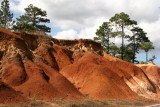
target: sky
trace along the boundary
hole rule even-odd
[[[157,59],[155,61],[156,64],[160,66],[160,12],[160,0],[9,0],[10,2],[10,8],[13,13],[15,18],[20,16],[19,15],[25,14],[24,13],[24,8],[25,8],[30,4],[32,4],[42,9],[47,11],[48,17],[51,21],[52,22],[48,25],[52,28],[52,30],[50,34],[51,35],[55,38],[62,39],[92,39],[96,36],[95,33],[97,29],[101,26],[104,21],[108,21],[110,17],[114,16],[114,14],[122,12],[124,12],[128,14],[132,20],[136,20],[141,28],[143,28],[150,40],[154,43],[155,48],[156,49],[149,52],[149,56],[156,55]],[[145,53],[142,51],[139,52],[141,53],[137,55],[138,60],[143,61],[145,61]],[[118,39],[117,42],[121,42]]]

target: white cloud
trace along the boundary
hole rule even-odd
[[[63,29],[71,29],[87,27],[94,26],[94,21],[98,19],[96,18],[103,17],[109,18],[112,16],[116,13],[122,12],[123,11],[129,14],[132,18],[133,19],[137,20],[140,22],[143,20],[147,22],[150,22],[158,20],[158,15],[160,14],[159,9],[160,3],[156,0],[108,0],[11,0],[11,9],[15,11],[22,12],[24,12],[24,8],[28,6],[30,3],[43,9],[47,10],[49,18],[60,27]],[[19,2],[18,4],[14,4],[15,2]]]
[[[153,44],[159,45],[156,47],[160,47],[160,43],[156,41],[160,39],[159,35],[160,33],[160,26],[159,28],[160,18],[160,2],[157,0],[10,0],[11,4],[11,9],[16,12],[24,13],[24,8],[26,8],[31,3],[36,6],[42,8],[42,9],[47,11],[49,19],[51,19],[51,22],[58,27],[63,30],[56,34],[54,37],[58,38],[71,39],[76,39],[80,38],[91,39],[95,36],[96,29],[101,25],[103,21],[106,21],[116,13],[124,12],[130,15],[131,19],[137,20],[139,24],[148,34],[149,38],[155,43]],[[115,41],[118,42],[118,40]]]
[[[48,15],[48,17],[55,26],[63,30],[59,32],[53,37],[55,37],[61,39],[78,39],[82,38],[87,39],[92,39],[95,35],[96,29],[105,21],[111,17],[116,13],[124,12],[130,15],[131,19],[134,20],[138,21],[138,24],[147,32],[149,37],[156,47],[155,52],[154,50],[152,54],[158,54],[160,51],[160,41],[159,43],[160,37],[160,1],[158,0],[10,0],[11,5],[11,9],[16,12],[18,12],[22,14],[24,13],[24,8],[25,8],[30,4],[32,4],[43,9],[47,11]],[[115,42],[118,43],[120,42],[119,39],[115,39]]]
[[[147,32],[147,35],[149,38],[153,43],[155,47],[155,50],[151,52],[153,53],[151,54],[159,54],[160,48],[160,41],[159,43],[160,39],[160,24],[159,26],[160,22],[160,17],[159,20],[155,21],[156,22],[148,23],[144,22],[140,23],[140,25],[144,30],[145,31]]]
[[[71,40],[76,39],[92,39],[96,36],[95,33],[97,29],[98,29],[100,25],[102,25],[103,22],[107,20],[103,17],[99,17],[94,23],[95,23],[95,25],[91,27],[82,28],[84,29],[80,30],[79,34],[76,30],[71,29],[69,30],[65,30],[63,31],[58,33],[54,36],[52,37],[59,39],[73,39]]]
[[[79,39],[78,36],[77,32],[76,31],[71,29],[72,30],[65,30],[61,32],[57,33],[58,34],[54,36],[54,38],[61,39],[67,39],[71,40],[75,39]]]

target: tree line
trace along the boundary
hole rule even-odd
[[[120,13],[115,15],[109,19],[109,21],[103,23],[96,32],[96,37],[93,39],[99,42],[100,42],[106,52],[111,55],[115,57],[121,58],[123,60],[134,63],[139,63],[138,59],[137,61],[136,58],[136,54],[139,53],[140,48],[146,52],[146,62],[153,61],[156,57],[154,56],[148,61],[148,53],[151,49],[155,49],[154,48],[153,44],[146,35],[148,34],[141,28],[137,25],[137,21],[133,20],[130,19],[129,15],[123,12]],[[121,44],[122,45],[118,46],[110,39],[120,37]]]
[[[101,43],[101,44],[106,52],[111,55],[115,57],[121,58],[123,60],[134,63],[138,62],[136,59],[136,54],[139,53],[139,50],[142,49],[146,52],[146,62],[148,62],[148,53],[151,49],[155,49],[154,48],[153,44],[146,35],[147,33],[143,31],[143,29],[139,27],[138,28],[137,21],[133,20],[130,19],[129,15],[124,13],[125,12],[120,12],[122,13],[116,14],[112,17],[110,19],[108,22],[104,22],[97,30],[96,34],[97,36],[93,39],[95,40]],[[17,17],[15,22],[13,19],[13,13],[11,13],[10,8],[9,0],[4,0],[1,2],[0,15],[0,27],[6,28],[7,29],[11,29],[15,31],[33,32],[36,31],[50,32],[51,28],[46,26],[46,23],[50,23],[50,21],[47,17],[47,13],[44,9],[43,11],[42,9],[32,5],[33,4],[28,5],[28,7],[24,9],[25,13],[18,18]],[[117,46],[114,42],[111,41],[112,38],[116,38],[118,37],[122,38],[121,39],[121,46]],[[153,61],[157,57],[153,56],[149,61]],[[126,33],[129,32],[131,33]]]
[[[1,2],[0,15],[0,27],[6,28],[7,29],[11,29],[15,31],[26,31],[24,32],[28,31],[29,32],[37,30],[38,31],[50,32],[51,30],[52,29],[48,27],[47,28],[46,23],[50,23],[50,21],[51,20],[47,19],[47,13],[44,9],[43,11],[42,9],[32,5],[33,4],[28,5],[27,9],[26,7],[25,10],[25,14],[20,16],[19,18],[16,18],[16,21],[13,21],[13,13],[11,13],[10,8],[9,0],[4,0]]]

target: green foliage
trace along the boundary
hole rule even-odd
[[[136,60],[136,54],[139,53],[139,49],[140,49],[142,43],[149,42],[151,42],[150,41],[146,35],[147,35],[147,33],[143,31],[143,29],[137,26],[137,22],[135,20],[131,20],[128,14],[125,14],[124,12],[120,12],[122,13],[116,14],[110,18],[109,22],[104,22],[97,30],[96,34],[97,36],[93,39],[101,43],[102,46],[107,53],[115,57],[121,58],[123,60],[134,63],[138,63],[140,61]],[[117,37],[121,37],[121,40],[122,42],[120,47],[118,47],[114,44],[116,43],[111,43],[111,38],[115,38]],[[126,43],[124,42],[127,41]]]
[[[10,9],[9,5],[9,1],[7,0],[3,0],[1,3],[0,17],[0,27],[6,28],[7,29],[12,27],[14,23],[14,21],[12,21],[13,16],[13,12],[12,14],[9,9]]]
[[[151,42],[145,42],[140,45],[140,49],[145,50],[143,51],[148,52],[152,49],[154,49],[153,43]]]
[[[113,43],[110,47],[110,55],[115,56],[113,57],[118,57],[116,56],[120,53],[120,49]]]
[[[136,53],[140,52],[139,51],[140,44],[144,42],[149,42],[148,36],[147,38],[146,35],[147,33],[144,32],[143,29],[142,29],[138,27],[133,27],[131,30],[133,34],[132,36],[128,36],[128,41],[130,42],[129,45],[131,48],[133,52],[132,61],[134,64],[135,60],[136,56],[135,58],[136,54]]]
[[[122,61],[124,58],[124,38],[126,38],[125,32],[124,31],[126,27],[131,27],[129,26],[137,25],[137,22],[135,20],[131,20],[128,14],[126,14],[123,12],[119,13],[121,14],[116,14],[112,17],[110,19],[111,24],[112,22],[112,26],[116,28],[116,31],[114,32],[115,36],[120,36],[122,39],[121,57]]]
[[[148,52],[153,49],[154,49],[153,43],[151,42],[145,42],[140,45],[140,49],[144,50],[146,53],[146,62],[148,62]]]
[[[140,64],[149,64],[147,62],[141,61]]]
[[[124,56],[125,56],[123,60],[128,62],[132,62],[132,58],[134,53],[133,52],[132,47],[131,49],[130,45],[126,45],[128,46],[124,46]]]
[[[124,12],[120,12],[122,13],[116,14],[112,17],[110,19],[111,22],[113,22],[120,27],[124,27],[132,25],[136,25],[138,23],[134,20],[131,20],[128,14],[125,14]]]
[[[154,56],[153,54],[152,58],[149,59],[149,62],[154,62],[154,61],[156,58],[155,54]]]
[[[98,28],[100,29],[97,29],[96,35],[98,36],[93,39],[95,40],[101,43],[101,44],[104,49],[104,51],[105,49],[108,54],[109,52],[110,48],[109,50],[110,42],[111,33],[112,29],[110,27],[110,23],[109,22],[105,22],[102,24],[103,25]]]
[[[36,7],[31,4],[26,8],[25,9],[25,14],[21,16],[19,17],[21,18],[17,18],[17,22],[18,21],[16,25],[15,27],[14,25],[14,29],[16,30],[23,31],[30,31],[37,30],[46,32],[50,32],[51,29],[45,25],[45,23],[49,23],[51,21],[45,17],[47,17],[47,15],[46,11],[39,9],[41,8]]]

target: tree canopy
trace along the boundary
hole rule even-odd
[[[148,36],[147,38],[146,35],[147,33],[144,32],[142,28],[138,27],[133,27],[131,30],[133,34],[132,35],[127,38],[129,38],[128,41],[130,42],[129,45],[131,48],[133,52],[132,59],[133,64],[135,61],[136,52],[137,54],[139,52],[139,48],[141,44],[141,43],[145,42],[149,42]]]
[[[5,29],[11,28],[14,23],[14,21],[12,21],[13,15],[14,14],[10,12],[10,10],[9,1],[7,0],[3,0],[1,3],[0,16],[0,27],[7,28]]]
[[[144,50],[146,53],[146,62],[148,62],[148,52],[153,49],[154,49],[153,43],[151,42],[145,42],[140,45],[140,49]]]
[[[135,20],[131,20],[128,14],[122,12],[118,14],[116,14],[110,18],[108,22],[104,22],[99,28],[96,32],[96,37],[94,37],[94,41],[95,40],[101,43],[102,47],[104,48],[107,53],[111,55],[122,59],[123,60],[134,63],[138,63],[140,61],[136,60],[136,54],[140,52],[139,51],[141,44],[146,42],[150,42],[149,38],[146,36],[147,34],[142,28],[138,27],[137,23]],[[116,46],[115,40],[114,38],[118,38],[116,37],[121,37],[121,45]],[[114,39],[111,39],[112,38]]]
[[[110,23],[109,22],[105,22],[102,24],[103,25],[98,28],[100,29],[97,29],[96,35],[98,36],[93,39],[101,43],[104,49],[104,51],[105,49],[107,53],[109,53],[110,47],[110,41],[111,33],[112,29],[110,27]]]
[[[30,31],[37,30],[46,32],[50,32],[51,30],[50,28],[45,25],[45,23],[50,23],[50,20],[46,18],[47,16],[47,12],[43,10],[39,9],[41,8],[36,7],[31,4],[26,8],[25,9],[25,14],[21,16],[19,17],[21,18],[17,18],[17,23],[15,27],[14,28],[20,31]]]
[[[115,32],[116,36],[120,36],[122,39],[122,43],[121,46],[122,44],[121,56],[122,61],[124,57],[124,39],[126,36],[124,31],[126,27],[134,25],[137,25],[137,22],[135,20],[131,20],[128,14],[126,14],[123,12],[119,13],[121,14],[115,14],[112,18],[111,16],[110,21],[115,28],[116,26],[116,31]]]

